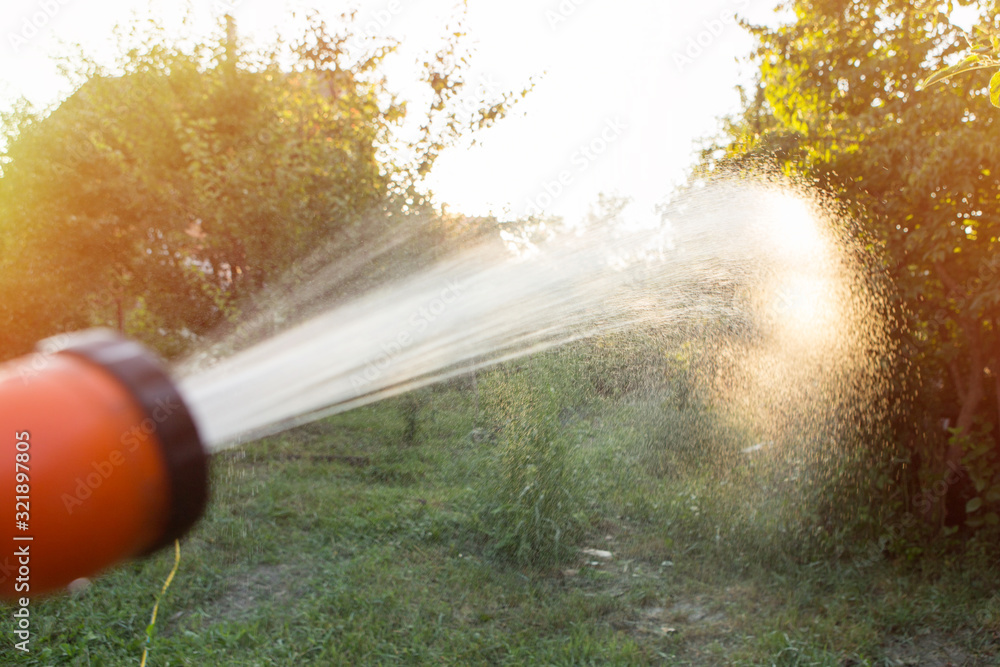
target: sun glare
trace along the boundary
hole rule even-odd
[[[772,202],[767,231],[763,235],[770,247],[774,264],[773,278],[767,288],[768,317],[776,328],[775,333],[784,345],[803,345],[810,349],[820,349],[830,343],[830,333],[836,330],[836,322],[842,315],[838,272],[830,261],[830,239],[822,232],[822,218],[811,203],[790,193],[776,193]]]
[[[811,205],[806,201],[792,194],[782,193],[774,196],[770,239],[781,260],[804,261],[812,261],[824,251],[824,240],[819,227],[819,222]]]

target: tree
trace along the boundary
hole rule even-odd
[[[751,165],[762,156],[770,156],[787,173],[809,180],[838,199],[858,225],[855,235],[881,254],[898,297],[900,324],[898,334],[925,410],[937,405],[955,428],[949,448],[927,433],[936,430],[934,415],[911,415],[911,431],[898,437],[928,440],[923,463],[956,466],[965,454],[979,492],[1000,495],[990,457],[997,456],[993,441],[983,449],[984,424],[997,423],[1000,404],[1000,246],[1000,146],[996,141],[998,119],[981,84],[971,78],[951,77],[931,95],[919,92],[919,83],[960,56],[962,34],[949,22],[950,3],[933,0],[793,0],[781,6],[794,12],[795,21],[775,28],[751,26],[758,43],[754,56],[760,74],[742,116],[728,122],[726,143],[706,150],[703,168],[707,171]],[[989,17],[993,2],[967,2]],[[979,463],[972,466],[969,457],[978,452]]]
[[[0,323],[0,354],[10,356],[26,351],[38,338],[64,330],[107,324],[139,338],[168,355],[176,354],[200,335],[237,316],[246,299],[287,272],[292,265],[332,239],[350,239],[368,233],[386,235],[415,215],[429,215],[430,202],[419,183],[440,151],[472,129],[481,129],[502,118],[517,96],[507,93],[480,103],[465,126],[454,119],[464,60],[452,64],[448,54],[458,47],[454,38],[433,62],[448,66],[442,70],[428,65],[426,83],[434,99],[422,116],[426,131],[406,158],[393,153],[402,120],[421,115],[391,92],[381,67],[395,45],[365,41],[360,54],[350,28],[353,15],[344,15],[336,32],[314,13],[289,51],[250,52],[239,43],[231,19],[213,40],[186,48],[171,44],[158,28],[143,36],[133,27],[138,46],[126,49],[113,71],[85,59],[73,73],[82,83],[74,94],[47,114],[22,105],[4,118],[5,149],[0,158]],[[453,118],[436,130],[436,117]]]
[[[933,84],[945,81],[953,76],[979,70],[995,70],[990,80],[990,99],[993,106],[1000,108],[1000,16],[998,12],[1000,4],[996,4],[993,10],[980,25],[973,26],[972,33],[964,36],[967,44],[966,54],[964,58],[935,72],[921,83],[921,87],[925,88]]]

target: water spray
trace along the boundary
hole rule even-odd
[[[237,350],[203,350],[176,368],[176,384],[155,357],[140,345],[101,329],[42,344],[39,353],[0,365],[0,522],[10,538],[0,550],[0,598],[53,593],[122,561],[152,553],[185,534],[203,513],[208,493],[208,456],[236,444],[491,365],[586,337],[648,325],[666,328],[697,326],[708,318],[728,318],[734,328],[746,318],[757,343],[735,347],[741,372],[728,380],[743,393],[803,405],[803,394],[820,392],[816,377],[835,385],[839,373],[849,373],[862,343],[875,334],[850,332],[867,321],[852,310],[851,275],[820,231],[815,214],[797,198],[781,190],[716,184],[692,195],[662,225],[595,229],[516,256],[476,247],[385,288],[369,292]]]
[[[61,591],[77,579],[87,578],[119,562],[155,552],[185,534],[204,512],[208,494],[208,458],[187,406],[157,358],[142,346],[103,329],[61,337],[56,346],[39,344],[40,352],[0,365],[0,448],[3,458],[0,486],[5,496],[0,515],[8,539],[0,563],[0,596],[10,599]]]

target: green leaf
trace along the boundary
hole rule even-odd
[[[924,89],[935,83],[942,82],[957,74],[974,69],[980,61],[980,57],[977,53],[968,56],[958,63],[939,70],[920,82],[918,89]]]
[[[991,452],[994,446],[992,443],[983,443],[974,447],[967,457],[969,461],[975,460]]]
[[[973,513],[982,507],[984,501],[979,496],[968,501],[966,505],[966,509],[967,513]]]
[[[994,526],[1000,524],[1000,517],[997,513],[991,512],[984,517],[985,523],[989,525]]]
[[[990,99],[992,104],[996,107],[1000,108],[1000,70],[992,76],[990,83]]]
[[[995,503],[1000,502],[1000,485],[995,485],[986,492],[985,496],[985,500],[990,503]]]

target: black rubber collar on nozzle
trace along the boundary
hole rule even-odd
[[[171,494],[166,525],[162,536],[146,553],[151,553],[170,544],[184,535],[203,514],[208,498],[208,458],[189,410],[159,360],[144,347],[109,330],[95,330],[76,335],[60,352],[77,356],[96,364],[119,380],[129,391],[155,426],[156,438],[166,465]],[[167,409],[167,417],[158,419],[153,415]]]

